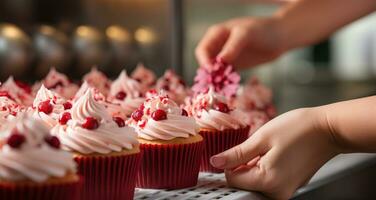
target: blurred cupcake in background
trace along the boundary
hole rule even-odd
[[[276,116],[276,111],[275,107],[272,102],[273,98],[272,91],[264,85],[255,77],[251,77],[245,85],[239,89],[235,104],[240,109],[247,113],[247,119],[246,117],[247,122],[251,127],[250,134],[252,134],[259,128],[267,122]]]
[[[33,91],[35,91],[39,90],[40,86],[43,84],[46,88],[55,92],[66,99],[70,99],[74,97],[74,96],[78,90],[79,86],[75,84],[64,74],[60,73],[53,67],[52,67],[46,77],[40,82],[35,83],[33,87]]]
[[[62,97],[56,93],[52,91],[47,89],[43,84],[38,91],[34,100],[33,104],[33,108],[34,117],[41,119],[47,126],[51,129],[57,124],[60,116],[63,112],[72,108],[72,104],[71,102],[66,100]]]
[[[8,92],[8,95],[16,102],[22,105],[27,106],[31,106],[33,102],[33,99],[32,90],[30,86],[23,82],[14,80],[14,79],[11,75],[7,80],[7,81],[2,84],[0,88],[0,91],[4,91]]]
[[[225,96],[220,95],[215,92],[213,87],[211,87],[208,92],[198,95],[192,99],[190,103],[186,107],[187,112],[188,110],[189,115],[194,117],[200,129],[199,133],[203,136],[205,144],[204,152],[201,161],[201,171],[208,172],[224,172],[222,170],[212,167],[209,161],[211,156],[215,155],[241,143],[248,138],[249,127],[244,120],[245,114],[237,108],[230,107]]]
[[[107,96],[108,95],[111,83],[111,82],[103,72],[99,71],[96,67],[92,67],[91,71],[83,76],[83,81],[86,81],[90,86],[95,88],[99,90],[99,92],[105,96]]]
[[[191,90],[186,85],[186,84],[183,79],[176,74],[173,70],[170,69],[165,71],[164,75],[157,80],[156,87],[157,91],[162,91],[166,94],[174,101],[179,105],[183,104],[186,97],[190,95],[191,94]]]
[[[135,80],[141,83],[146,90],[150,89],[151,88],[155,85],[156,81],[156,76],[154,72],[149,69],[145,67],[143,63],[139,63],[136,67],[136,69],[131,73],[131,77]]]
[[[143,152],[143,157],[140,171],[137,180],[137,187],[146,188],[176,189],[195,186],[197,182],[201,157],[203,148],[203,139],[198,133],[198,128],[194,118],[188,116],[187,112],[179,107],[172,99],[163,94],[155,95],[150,94],[150,97],[146,99],[144,103],[133,113],[129,123],[136,128],[138,135],[141,148]]]
[[[40,200],[55,199],[78,199],[78,193],[80,188],[81,182],[79,177],[76,173],[76,163],[74,162],[72,154],[61,149],[59,139],[49,134],[49,129],[45,126],[43,122],[25,113],[20,115],[9,123],[0,131],[0,135],[6,136],[6,142],[0,150],[0,199],[13,200],[36,199]]]
[[[117,79],[112,82],[108,99],[111,102],[115,104],[119,104],[123,109],[125,112],[125,116],[130,116],[134,110],[135,111],[144,101],[145,99],[143,94],[147,91],[143,87],[141,83],[135,80],[128,76],[125,70],[123,70],[120,74]]]
[[[136,175],[138,171],[141,157],[137,135],[134,129],[126,125],[124,121],[110,116],[102,103],[101,103],[94,98],[93,89],[88,89],[74,104],[68,115],[65,124],[60,124],[52,130],[52,134],[58,137],[61,141],[64,149],[73,152],[74,157],[78,164],[78,173],[84,177],[84,187],[82,191],[81,199],[93,200],[110,199],[116,200],[129,199],[133,199]]]

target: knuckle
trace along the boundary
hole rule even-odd
[[[235,156],[236,159],[242,161],[246,160],[245,159],[244,151],[241,146],[242,145],[238,145],[233,148],[233,149]]]

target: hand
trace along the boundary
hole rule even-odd
[[[232,64],[238,68],[251,67],[274,59],[281,55],[284,51],[279,32],[278,23],[276,19],[272,18],[240,18],[238,19],[230,20],[220,24],[215,25],[209,28],[205,35],[196,48],[196,57],[201,67],[202,66],[210,66],[211,62],[216,58],[222,59],[226,62]]]
[[[211,158],[212,165],[225,170],[227,181],[230,186],[248,190],[259,191],[263,193],[267,196],[276,199],[287,199],[292,196],[296,189],[307,183],[317,170],[326,162],[338,153],[337,146],[330,134],[324,112],[319,108],[305,108],[291,111],[277,117],[262,127],[252,136],[245,142]]]

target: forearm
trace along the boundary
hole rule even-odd
[[[347,101],[337,103],[319,107],[321,123],[326,131],[331,135],[334,142],[339,148],[339,151],[343,153],[350,152],[376,152],[376,96]]]
[[[376,0],[298,0],[298,1],[288,4],[279,11],[273,16],[278,20],[282,43],[285,49],[289,49],[303,46],[315,43],[327,37],[338,29],[349,23],[366,15],[376,10]]]

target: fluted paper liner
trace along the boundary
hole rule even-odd
[[[195,186],[197,182],[200,164],[203,148],[203,141],[185,144],[141,144],[140,146],[143,153],[142,164],[137,179],[136,187],[144,188],[165,189],[177,189]]]
[[[215,130],[202,130],[198,133],[203,136],[205,145],[204,146],[204,152],[201,161],[200,171],[205,172],[223,173],[224,170],[213,167],[210,163],[210,159],[212,156],[222,152],[231,148],[245,141],[248,137],[249,127],[245,128],[237,129],[228,129],[223,131]]]
[[[75,159],[78,164],[78,173],[84,177],[84,183],[80,199],[83,200],[129,200],[133,199],[135,186],[135,179],[139,168],[141,157],[141,153],[137,153],[126,155],[106,156],[107,155],[99,156],[83,156],[75,157]]]
[[[82,185],[82,179],[75,181],[63,181],[40,183],[18,183],[0,182],[0,199],[3,200],[79,200],[79,191]]]

